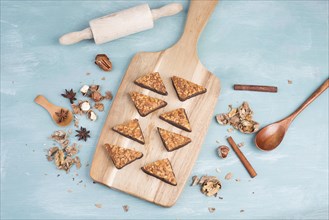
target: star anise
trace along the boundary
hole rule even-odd
[[[57,122],[60,123],[66,120],[68,116],[69,110],[62,109],[61,108],[59,112],[55,112],[55,114],[56,114],[58,118]]]
[[[69,91],[65,89],[65,94],[61,94],[62,96],[69,99],[71,104],[73,104],[76,99],[76,97],[75,99],[76,93],[72,90],[74,89],[69,90]]]
[[[76,130],[76,132],[79,134],[75,135],[75,136],[79,138],[78,140],[82,140],[86,141],[88,137],[89,138],[90,138],[90,134],[89,136],[90,131],[86,130],[86,128],[80,127],[80,130]]]

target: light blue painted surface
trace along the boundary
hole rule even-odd
[[[178,40],[183,29],[188,3],[184,2],[184,13],[157,21],[155,29],[106,44],[97,46],[90,41],[67,47],[58,45],[57,39],[64,33],[85,28],[89,20],[104,14],[133,6],[146,1],[1,1],[1,218],[42,219],[50,218],[63,219],[120,219],[148,218],[157,219],[202,219],[244,219],[305,218],[328,219],[328,91],[320,97],[296,119],[279,149],[269,153],[258,151],[253,144],[253,135],[244,135],[236,132],[229,134],[226,127],[220,127],[213,119],[192,175],[217,175],[222,181],[223,188],[219,194],[225,199],[209,198],[202,195],[197,187],[186,186],[176,205],[168,210],[97,184],[93,184],[89,176],[89,168],[84,165],[91,162],[95,146],[110,106],[106,105],[105,113],[100,113],[100,119],[94,123],[82,119],[81,124],[91,130],[92,138],[83,146],[79,155],[83,164],[78,177],[74,175],[75,167],[68,175],[59,171],[46,160],[44,150],[53,144],[47,137],[57,129],[43,109],[32,101],[37,94],[43,94],[56,104],[69,107],[68,101],[59,95],[66,88],[79,89],[82,84],[99,83],[104,89],[111,89],[115,94],[132,56],[139,51],[158,51],[168,47]],[[226,112],[229,104],[237,105],[246,99],[254,110],[256,119],[263,125],[273,122],[289,114],[311,94],[328,76],[328,1],[222,1],[217,7],[201,37],[198,46],[200,59],[207,68],[221,79],[222,88],[215,113]],[[219,159],[215,152],[218,142],[225,144],[226,135],[232,135],[236,141],[247,143],[242,149],[257,171],[259,175],[252,181],[233,152],[226,160]],[[277,85],[280,91],[276,94],[232,91],[233,83]],[[97,53],[107,53],[115,66],[110,74],[103,72],[92,62]],[[223,180],[227,172],[232,172],[241,182]],[[161,6],[167,2],[147,1],[153,7]],[[121,206],[128,204],[130,212],[124,213]],[[208,213],[208,207],[216,207],[215,213]],[[104,206],[99,210],[94,203],[100,203]],[[220,168],[222,172],[216,174],[216,168]],[[286,80],[292,80],[293,84],[289,85]],[[74,192],[68,193],[68,188]],[[92,73],[87,77],[86,72]],[[106,77],[105,82],[100,79]],[[77,185],[80,180],[84,182]]]

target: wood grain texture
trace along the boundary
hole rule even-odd
[[[152,53],[137,53],[132,60],[122,81],[104,126],[98,142],[91,169],[90,174],[94,180],[110,187],[130,194],[162,206],[169,207],[174,205],[184,187],[199,153],[219,95],[220,87],[219,79],[207,70],[198,59],[196,47],[199,36],[218,1],[191,1],[190,8],[183,37],[174,46],[164,51]],[[142,152],[146,156],[119,171],[114,167],[103,146],[106,143],[114,144],[125,147],[134,148]],[[177,186],[169,185],[143,173],[140,169],[144,164],[167,158],[171,161],[178,182]],[[169,105],[153,113],[144,118],[140,116],[129,98],[129,92],[135,91],[165,100]],[[184,102],[179,101],[170,79],[172,75],[176,75],[201,85],[207,88],[207,93],[198,96]],[[145,145],[141,145],[112,131],[111,128],[116,125],[138,117],[146,141]],[[186,136],[192,139],[191,143],[185,147],[174,152],[166,152],[160,137],[157,132],[157,126]],[[167,88],[168,96],[163,96],[142,88],[134,84],[135,79],[149,72],[159,72]],[[185,108],[192,127],[192,132],[185,132],[159,119],[160,114],[178,108]]]

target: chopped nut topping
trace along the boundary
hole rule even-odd
[[[216,208],[209,207],[208,209],[210,213],[211,213],[215,212]]]
[[[106,54],[98,54],[95,59],[95,64],[99,66],[102,70],[107,71],[111,71],[112,69],[112,64],[110,60],[109,59]]]

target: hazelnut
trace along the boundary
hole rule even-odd
[[[85,112],[89,111],[91,107],[89,102],[88,101],[84,101],[79,104],[80,108],[83,112]]]
[[[97,119],[97,115],[93,112],[95,111],[89,110],[88,113],[88,117],[91,121],[95,121]]]
[[[219,146],[217,150],[219,157],[224,158],[226,158],[227,157],[230,150],[227,146],[223,145],[221,146]]]
[[[81,87],[80,91],[84,97],[85,96],[87,95],[89,90],[89,86],[87,85],[85,85]]]

